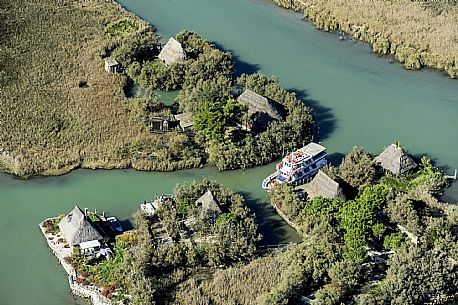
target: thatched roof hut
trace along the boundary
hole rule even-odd
[[[221,214],[222,212],[217,202],[214,198],[213,195],[210,190],[206,190],[208,191],[200,197],[200,198],[196,200],[196,204],[201,207],[201,217],[204,218],[215,218]]]
[[[189,130],[192,129],[193,125],[194,125],[192,115],[189,113],[181,113],[183,114],[178,114],[173,117],[178,121],[179,121],[179,124],[183,131]]]
[[[172,37],[171,37],[161,51],[158,57],[161,61],[167,65],[185,61],[186,59],[186,54],[180,43]]]
[[[391,144],[379,155],[374,159],[374,162],[379,165],[384,169],[391,172],[396,175],[405,173],[406,172],[417,167],[417,165],[413,159],[397,144]]]
[[[245,127],[249,129],[256,130],[262,130],[266,128],[271,121],[276,120],[281,120],[282,116],[279,110],[274,103],[265,97],[260,95],[249,89],[245,89],[245,90],[237,99],[238,102],[244,105],[248,106],[248,117],[250,121]]]
[[[245,89],[245,90],[237,99],[238,102],[248,106],[248,115],[252,116],[251,115],[257,112],[262,112],[266,113],[273,118],[280,120],[282,117],[280,113],[276,107],[265,97],[260,95],[249,89]]]
[[[81,243],[96,240],[100,240],[104,237],[94,228],[91,221],[87,218],[82,210],[75,204],[75,208],[60,221],[59,226],[61,232],[64,238],[70,246],[80,245]]]
[[[303,185],[298,188],[305,191],[310,199],[320,196],[325,198],[338,199],[344,199],[346,198],[342,188],[339,183],[334,180],[322,171],[320,169],[311,182]]]

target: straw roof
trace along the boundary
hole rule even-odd
[[[342,188],[339,183],[335,181],[323,172],[324,171],[319,170],[317,174],[310,183],[304,184],[298,188],[305,191],[310,199],[320,196],[325,198],[338,199],[336,198],[346,199]]]
[[[201,217],[204,218],[206,217],[215,218],[222,213],[222,212],[218,204],[214,198],[213,195],[210,190],[206,190],[208,191],[200,197],[200,198],[196,200],[196,204],[201,206]]]
[[[59,227],[64,238],[68,243],[71,246],[77,245],[84,242],[95,240],[100,240],[104,237],[94,228],[90,220],[85,216],[83,211],[75,204],[75,208],[60,221]]]
[[[391,172],[394,174],[402,174],[410,170],[415,168],[417,165],[413,159],[397,144],[392,144],[386,148],[381,154],[374,159],[374,162],[382,167],[382,168]]]
[[[194,125],[192,115],[189,113],[181,113],[183,114],[178,114],[174,116],[175,119],[179,121],[180,127],[184,130],[190,128]]]
[[[271,117],[279,120],[283,118],[280,113],[276,107],[267,98],[260,95],[249,89],[245,89],[245,90],[237,99],[238,102],[245,105],[249,106],[248,112],[249,117],[257,112],[266,113]]]
[[[180,43],[172,37],[168,40],[168,42],[167,43],[161,51],[158,57],[162,61],[167,65],[174,64],[172,63],[182,62],[186,60],[186,54],[182,47]]]

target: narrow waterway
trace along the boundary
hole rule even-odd
[[[340,41],[337,34],[318,31],[309,23],[303,21],[301,14],[278,8],[267,0],[118,0],[124,7],[153,24],[165,40],[184,29],[192,30],[213,41],[221,48],[232,51],[237,61],[237,73],[260,71],[269,76],[276,75],[285,87],[297,91],[307,104],[314,108],[318,117],[322,141],[336,160],[356,145],[366,147],[371,153],[377,153],[394,141],[399,141],[414,154],[428,153],[437,165],[452,173],[458,166],[458,81],[450,79],[435,71],[406,71],[397,63],[390,64],[388,58],[374,55],[369,45],[350,41]],[[456,202],[458,198],[458,183],[447,191],[446,199]]]
[[[214,41],[222,48],[232,51],[237,61],[237,72],[253,72],[259,70],[268,75],[277,75],[285,87],[296,90],[306,103],[314,108],[318,117],[323,142],[336,161],[354,145],[364,146],[374,154],[393,141],[400,141],[415,154],[429,153],[436,163],[450,171],[458,165],[458,143],[456,135],[458,127],[458,82],[432,71],[413,72],[404,70],[397,64],[389,64],[386,58],[374,56],[367,45],[339,40],[336,35],[315,30],[311,25],[302,21],[300,15],[275,7],[269,2],[261,0],[120,0],[122,5],[152,23],[165,39],[183,29],[193,30]],[[36,225],[44,218],[69,211],[76,202],[83,207],[98,208],[127,222],[139,203],[157,193],[170,192],[176,183],[195,179],[210,178],[243,193],[254,211],[267,242],[294,241],[298,238],[289,226],[285,225],[265,202],[266,195],[260,188],[260,181],[274,169],[272,165],[244,171],[233,171],[221,173],[209,168],[169,173],[149,173],[130,170],[108,171],[77,170],[65,176],[19,180],[5,174],[0,174],[0,305],[31,305],[40,304],[55,305],[82,304],[81,300],[74,299],[69,293],[65,275],[47,249]],[[454,185],[446,194],[445,199],[456,202],[458,198],[458,186]]]
[[[299,238],[292,228],[285,224],[271,206],[265,203],[267,194],[260,186],[262,179],[272,171],[272,165],[243,171],[233,171],[222,173],[213,168],[209,168],[181,171],[173,173],[152,173],[129,170],[104,171],[78,170],[67,175],[56,177],[39,177],[24,181],[5,174],[0,174],[0,305],[44,304],[55,305],[78,304],[83,300],[75,300],[68,292],[68,284],[64,273],[48,249],[37,224],[45,218],[69,212],[76,203],[83,207],[104,211],[109,215],[115,215],[127,229],[131,224],[131,214],[139,208],[140,203],[162,193],[170,193],[176,184],[205,178],[217,181],[243,194],[249,206],[256,215],[256,219],[265,243],[272,244],[287,242],[298,242]]]

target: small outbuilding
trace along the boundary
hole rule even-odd
[[[120,69],[120,65],[116,60],[112,59],[106,59],[104,60],[105,64],[105,71],[109,73],[117,73]]]
[[[311,182],[298,187],[297,189],[303,191],[307,193],[309,200],[319,196],[326,198],[335,199],[345,199],[346,197],[343,190],[341,186],[338,182],[334,180],[321,170],[320,169]]]
[[[380,166],[385,170],[389,171],[396,175],[405,173],[417,167],[416,162],[402,149],[398,143],[395,143],[390,145],[379,155],[374,159],[374,163]]]
[[[260,95],[250,89],[246,89],[237,99],[238,102],[244,105],[248,106],[248,123],[243,125],[248,129],[265,129],[271,121],[276,120],[281,120],[282,116],[280,112],[277,108],[275,104],[265,97]]]
[[[190,113],[181,113],[183,114],[178,114],[173,117],[179,122],[179,124],[183,131],[187,131],[192,130],[194,124],[192,116]]]
[[[164,64],[169,65],[176,63],[183,62],[186,60],[186,54],[181,44],[176,40],[172,37],[171,37],[161,51],[158,57]]]
[[[153,117],[149,119],[149,123],[150,131],[153,132],[159,132],[157,133],[165,132],[169,130],[169,124],[168,120],[165,119],[160,117]]]
[[[207,192],[203,194],[200,198],[196,200],[196,205],[201,208],[201,218],[205,218],[216,219],[222,212],[217,202],[214,198],[213,195],[210,190],[207,190]]]

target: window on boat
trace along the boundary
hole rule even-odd
[[[326,151],[323,151],[321,152],[314,157],[314,159],[319,159],[323,157],[324,156],[326,156]]]

